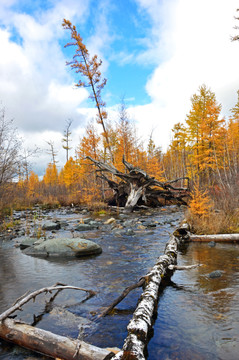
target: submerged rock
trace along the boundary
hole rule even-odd
[[[216,270],[212,272],[207,276],[212,279],[221,277],[222,275],[222,271],[218,270]]]
[[[211,247],[215,247],[216,245],[217,244],[213,241],[212,241],[208,243],[208,246]]]
[[[40,244],[29,247],[23,250],[24,254],[38,257],[79,257],[99,254],[102,252],[102,248],[97,244],[92,241],[84,239],[55,238],[51,239],[45,241]]]

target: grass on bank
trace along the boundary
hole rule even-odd
[[[186,220],[190,226],[191,232],[197,234],[203,235],[204,234],[216,234],[235,233],[239,233],[239,211],[237,193],[234,189],[221,189],[217,188],[210,191],[204,191],[200,189],[196,184],[192,193],[188,208],[186,212]]]

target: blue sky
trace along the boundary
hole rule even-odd
[[[46,141],[53,140],[58,154],[59,164],[63,164],[65,157],[61,141],[67,118],[73,119],[72,132],[72,148],[76,147],[88,121],[95,117],[95,111],[87,90],[74,88],[77,77],[65,64],[72,54],[72,50],[64,48],[64,44],[68,42],[70,34],[61,27],[63,17],[75,24],[91,54],[97,54],[102,61],[102,75],[108,79],[103,96],[111,119],[117,118],[117,109],[122,97],[125,98],[129,116],[135,123],[140,137],[147,142],[152,130],[155,143],[165,150],[170,141],[171,129],[176,122],[183,122],[190,109],[190,98],[202,84],[206,84],[216,95],[218,102],[222,104],[222,116],[229,117],[231,108],[236,104],[239,85],[238,63],[239,59],[239,43],[229,41],[236,32],[233,27],[238,24],[234,18],[239,0],[49,0],[0,0],[0,42],[1,46],[0,67],[0,104],[5,107],[7,116],[13,118],[27,148],[38,146],[43,150],[38,157],[34,170],[41,173],[50,159],[44,150],[47,146]]]

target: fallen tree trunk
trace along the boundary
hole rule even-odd
[[[157,302],[159,294],[159,287],[162,279],[166,277],[170,278],[173,273],[173,270],[169,270],[169,266],[175,266],[177,263],[177,255],[179,242],[179,238],[173,235],[172,235],[165,248],[164,255],[160,256],[157,262],[153,268],[145,277],[144,290],[140,298],[132,319],[127,327],[128,335],[124,342],[123,349],[112,358],[115,360],[124,360],[128,359],[139,360],[145,360],[145,351],[149,336],[149,331],[153,324],[153,316],[157,309]]]
[[[190,234],[189,239],[190,237],[190,241],[195,242],[212,242],[210,241],[219,242],[239,242],[239,234],[224,234],[206,235],[196,235]]]
[[[23,347],[43,354],[55,358],[59,358],[65,360],[103,360],[110,359],[113,354],[110,350],[102,349],[78,340],[72,340],[66,337],[62,336],[37,328],[31,326],[24,323],[20,323],[8,318],[1,322],[0,323],[0,337],[5,340],[12,342]]]
[[[109,350],[96,347],[79,340],[74,340],[61,336],[52,333],[9,318],[9,316],[18,310],[21,310],[21,307],[32,299],[35,300],[36,296],[42,293],[52,293],[52,291],[57,291],[53,298],[62,290],[67,289],[79,290],[87,292],[91,296],[96,295],[94,291],[77,287],[58,283],[54,285],[37,290],[29,294],[25,294],[16,300],[14,304],[0,315],[0,338],[14,343],[25,348],[56,358],[59,358],[65,360],[104,360],[111,358],[114,353]]]

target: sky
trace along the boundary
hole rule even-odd
[[[171,140],[171,130],[175,123],[183,122],[190,110],[191,103],[190,98],[203,83],[214,92],[218,101],[222,106],[221,116],[228,118],[232,107],[236,105],[239,86],[239,42],[232,42],[230,37],[239,33],[233,27],[239,24],[233,17],[237,16],[238,0],[0,0],[0,106],[5,108],[6,118],[13,119],[26,149],[32,149],[36,146],[42,149],[33,160],[33,170],[41,176],[50,160],[47,142],[52,141],[57,154],[59,169],[64,163],[66,154],[62,147],[62,138],[68,119],[72,119],[71,152],[72,157],[87,123],[95,117],[94,105],[89,98],[88,89],[74,87],[80,77],[66,66],[66,61],[71,60],[73,49],[63,47],[70,39],[70,33],[62,28],[63,17],[70,20],[77,28],[91,55],[97,54],[102,61],[102,74],[108,80],[102,96],[107,105],[110,120],[117,119],[120,101],[124,98],[130,120],[134,121],[141,139],[147,143],[151,133],[156,144],[165,151]]]

